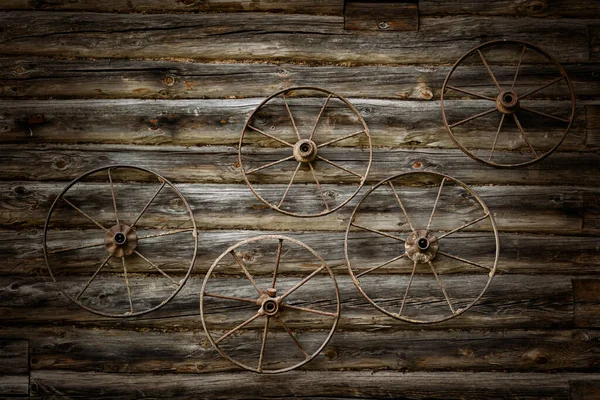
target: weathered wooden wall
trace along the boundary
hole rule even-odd
[[[402,7],[402,21],[380,31],[365,23],[344,21],[344,0],[169,1],[3,0],[0,4],[0,255],[0,394],[42,397],[153,397],[268,398],[277,397],[368,398],[515,398],[600,399],[600,274],[600,3],[595,0],[501,0],[419,0]],[[479,304],[465,314],[439,325],[415,326],[388,318],[371,307],[354,288],[344,264],[343,233],[358,197],[336,213],[317,219],[296,219],[264,208],[243,183],[235,148],[245,120],[262,99],[281,88],[310,84],[338,92],[355,103],[371,129],[375,159],[366,187],[394,173],[421,170],[439,171],[463,180],[479,192],[495,216],[500,232],[501,252],[498,275]],[[135,319],[105,319],[74,306],[56,288],[45,268],[41,243],[44,221],[52,201],[69,180],[90,169],[120,162],[153,169],[177,184],[195,212],[201,247],[192,276],[178,297],[157,312]],[[201,281],[210,264],[222,251],[239,240],[267,232],[284,232],[309,244],[327,260],[337,276],[343,303],[338,331],[320,356],[297,371],[275,376],[262,376],[235,368],[207,344],[198,311]],[[473,161],[455,147],[443,128],[439,99],[443,80],[457,58],[478,43],[504,38],[530,41],[558,58],[572,79],[578,101],[572,131],[556,153],[536,165],[519,169],[493,169]],[[523,69],[519,85],[535,87],[544,82],[543,69]],[[321,318],[299,315],[297,326],[320,329]],[[337,151],[349,160],[364,160],[365,151],[346,147]],[[64,219],[65,244],[83,221]],[[74,276],[89,269],[74,258],[64,258]],[[110,205],[110,198],[89,188],[82,195]],[[470,232],[473,256],[486,232]],[[168,267],[169,261],[157,247],[151,256]],[[502,79],[510,79],[514,66],[497,70]],[[352,189],[339,183],[333,192],[342,196]],[[136,196],[146,200],[154,189],[144,188]],[[172,250],[184,245],[172,239],[165,244]],[[271,179],[285,186],[274,170]],[[99,206],[97,216],[111,211]],[[418,9],[418,20],[407,14]],[[340,182],[334,174],[326,182]]]

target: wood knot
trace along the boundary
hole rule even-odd
[[[164,79],[163,81],[166,86],[172,86],[174,85],[176,81],[175,77],[171,75],[167,75]]]
[[[59,171],[63,171],[67,169],[69,165],[70,164],[68,159],[64,156],[60,156],[56,158],[52,164],[53,168]]]
[[[413,168],[418,169],[422,168],[423,166],[423,164],[421,162],[417,161],[413,163]]]
[[[547,1],[543,0],[533,0],[526,4],[525,7],[526,14],[533,15],[537,15],[542,13],[547,10],[548,6]]]

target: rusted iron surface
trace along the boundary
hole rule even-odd
[[[180,291],[190,274],[194,264],[198,247],[195,221],[189,204],[176,187],[160,175],[144,168],[121,165],[113,165],[89,171],[78,177],[65,187],[53,202],[45,223],[43,240],[44,256],[49,273],[63,294],[79,306],[91,312],[108,317],[127,317],[145,314],[158,309],[167,303]],[[186,274],[178,281],[162,270],[159,266],[143,255],[143,250],[137,246],[144,240],[191,232],[193,237],[193,243],[189,246],[194,250],[189,265],[182,266]],[[157,233],[141,236],[136,232],[136,225],[159,196],[166,186],[175,200],[169,204],[173,207],[179,206],[182,213],[186,214],[191,228],[181,229],[162,229]],[[119,210],[120,199],[115,188],[114,177],[140,173],[159,182],[160,186],[140,210]],[[54,231],[60,231],[60,226],[54,223],[53,216],[55,212],[60,213],[70,213],[75,217],[82,216],[98,229],[97,241],[89,237],[80,237],[81,245],[68,247],[48,246],[48,236]],[[77,196],[79,188],[77,184],[83,181],[97,182],[111,192],[112,204],[105,204],[114,210],[114,225],[107,229],[105,222],[99,220],[85,211],[87,204],[77,204],[72,198]],[[108,310],[101,307],[101,298],[113,293],[100,293],[100,301],[92,296],[86,296],[86,292],[102,272],[109,274],[117,272],[123,274],[127,295],[126,310]],[[66,253],[80,251],[82,262],[99,266],[81,288],[65,287],[61,285],[60,278],[53,270],[61,265],[60,255]],[[158,272],[164,278],[171,289],[161,291],[165,296],[159,304],[147,304],[144,300],[146,290],[153,290],[159,284],[153,280],[146,282],[141,276],[139,291],[135,292],[130,284],[131,276],[127,269],[127,261],[130,257],[139,257],[147,263],[151,272]],[[120,181],[120,195],[127,196],[128,185],[135,191],[135,182]],[[106,250],[103,261],[95,258],[98,248]],[[110,260],[115,260],[123,266],[119,271],[109,265]],[[70,206],[64,210],[63,204]],[[129,220],[124,223],[123,219]]]
[[[285,214],[300,217],[316,217],[326,215],[336,211],[353,198],[361,188],[367,178],[372,162],[372,150],[370,134],[366,123],[360,113],[347,99],[333,92],[317,87],[292,87],[276,93],[267,98],[252,112],[243,129],[239,143],[239,164],[247,185],[257,198],[271,208]],[[324,156],[323,150],[332,145],[337,144],[349,139],[362,141],[370,154],[359,172],[343,165],[344,161],[332,160]],[[255,184],[268,179],[259,177],[266,169],[281,168],[283,163],[297,162],[295,169],[283,172],[290,177],[287,185],[278,199],[267,198]],[[348,197],[340,199],[330,199],[318,176],[327,169],[346,174],[352,183],[356,185],[356,190]],[[291,99],[300,97],[307,103],[319,104],[314,120],[303,123],[294,118],[293,109],[289,104]],[[257,166],[252,168],[248,165],[251,158],[265,149],[274,147],[282,148],[286,156],[270,162],[262,162]],[[356,126],[355,130],[349,133],[336,133],[335,118],[352,118]],[[308,196],[314,194],[323,205],[306,210],[295,198],[301,195]],[[333,116],[328,116],[333,122],[329,123],[327,132],[320,132],[322,122],[335,100],[336,104]],[[299,172],[310,177],[312,183],[300,191],[293,186],[300,187]],[[285,110],[286,119],[278,119],[272,116],[271,112]],[[266,121],[272,121],[272,126],[266,127]],[[276,104],[281,101],[281,105]]]
[[[215,261],[209,270],[204,280],[200,297],[200,310],[203,326],[210,342],[221,355],[233,363],[245,369],[260,373],[274,374],[293,370],[307,363],[320,353],[334,334],[340,315],[340,302],[339,291],[335,277],[324,259],[312,249],[298,240],[283,235],[263,235],[238,242],[222,253]],[[227,339],[240,334],[255,320],[263,321],[264,325],[255,366],[230,354],[227,345]],[[309,350],[292,328],[294,312],[304,312],[322,316],[330,327],[324,339],[316,348]],[[220,303],[216,306],[225,308],[222,319],[229,320],[228,311],[233,314],[232,305],[248,305],[252,315],[239,324],[232,322],[232,329],[217,335],[207,317],[206,309],[210,300],[228,303],[225,305]],[[272,276],[261,283],[250,271],[251,263],[244,261],[244,254],[252,253],[252,244],[263,244],[270,242],[276,246]],[[303,269],[308,266],[309,274],[283,282],[279,272],[280,264],[288,251],[293,248],[306,255],[306,261],[302,265]],[[235,262],[239,268],[238,276],[243,282],[247,281],[243,288],[225,287],[226,292],[219,293],[218,279],[221,272],[219,267],[228,261]],[[304,301],[298,301],[293,295],[320,273],[330,279],[330,296],[315,292],[309,289],[306,294],[311,301],[309,305],[305,305]],[[290,347],[288,354],[277,354],[277,360],[268,364],[265,360],[265,351],[269,332],[274,340],[283,339],[296,345]],[[299,350],[303,355],[299,360],[290,357]],[[329,304],[336,310],[324,310],[322,303]],[[278,337],[275,332],[282,330],[287,334]],[[242,254],[242,247],[249,245]],[[246,289],[250,290],[251,294],[247,294]]]
[[[496,271],[499,253],[499,242],[497,229],[491,213],[480,197],[465,184],[449,176],[432,172],[410,172],[390,177],[380,182],[365,194],[354,210],[347,227],[345,239],[345,256],[350,275],[357,289],[377,309],[393,318],[413,323],[437,323],[458,316],[472,307],[486,291]],[[486,262],[475,261],[457,256],[455,248],[446,248],[443,239],[482,221],[488,222],[487,233],[495,238],[495,249]],[[349,241],[351,237],[369,234],[389,239],[389,245],[397,249],[397,255],[385,262],[372,267],[353,260],[348,250],[356,251],[362,254],[375,251],[367,241],[363,240],[361,248],[349,249]],[[443,276],[455,272],[446,266],[444,275],[439,275],[435,264],[445,261],[458,262],[456,273],[465,274],[465,282],[474,281],[472,298],[464,301],[464,293],[456,293],[456,298],[460,297],[460,307],[456,307],[443,282]],[[397,309],[389,299],[381,304],[378,299],[378,287],[365,288],[365,279],[384,267],[399,278],[393,282],[399,286],[399,304]],[[408,316],[407,309],[412,302],[411,289],[414,279],[420,279],[423,286],[430,284],[424,296],[433,298],[435,289],[441,292],[438,300],[429,302],[432,309],[441,303],[447,304],[430,312],[426,301],[420,298],[421,305]],[[436,212],[443,208],[444,213],[456,213],[456,218],[469,219],[450,231],[438,231],[434,229]],[[429,189],[429,199],[434,199],[430,214],[420,215],[413,213],[410,206],[427,200],[423,195],[426,191],[416,192],[422,188]],[[371,207],[373,197],[378,197],[377,203],[383,214],[378,220],[367,216],[361,221],[361,209]],[[444,188],[453,187],[453,192],[444,193]],[[465,266],[471,267],[473,271],[460,270]],[[412,267],[400,264],[407,261]],[[379,226],[381,219],[386,226]],[[407,277],[406,271],[411,271]]]
[[[446,77],[441,92],[441,106],[444,123],[451,138],[462,151],[475,160],[491,166],[509,168],[527,166],[542,160],[556,150],[567,135],[573,121],[575,110],[575,94],[570,80],[564,69],[556,59],[535,45],[525,42],[513,40],[498,40],[485,43],[472,49],[458,59]],[[466,96],[464,101],[476,103],[482,101],[494,102],[486,111],[475,113],[469,117],[458,120],[450,115],[445,107],[444,96],[449,89]],[[562,97],[571,101],[569,107],[564,109],[564,115],[556,115],[546,110],[536,108],[527,103],[536,95],[544,98],[544,89],[555,85],[561,85]],[[554,66],[555,74],[548,77],[548,82],[532,90],[521,92],[517,87],[520,69],[535,67],[540,65]],[[475,89],[453,86],[453,78],[460,74],[462,66],[467,67],[480,66],[489,76],[489,86]],[[482,137],[481,144],[474,148],[463,143],[459,129],[475,129],[468,126],[483,118],[492,120],[494,128],[488,127],[489,138]],[[495,145],[504,138],[516,148],[524,147],[524,151],[531,153],[531,159],[520,163],[512,163],[502,160],[502,155]],[[548,132],[544,145],[550,150],[540,149],[542,144],[532,142],[527,133],[528,128],[533,129],[537,124],[541,123],[540,119],[552,120],[560,129]],[[507,65],[505,61],[499,62],[497,57],[513,54],[515,59],[513,80],[501,82],[497,79],[494,69]],[[509,124],[517,128],[510,138],[506,138]]]

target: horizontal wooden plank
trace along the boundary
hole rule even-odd
[[[32,395],[49,396],[59,393],[63,396],[82,396],[132,398],[143,396],[178,397],[242,398],[246,397],[267,398],[275,393],[284,398],[301,396],[315,398],[365,398],[402,397],[408,399],[527,399],[569,399],[569,380],[596,380],[593,374],[481,373],[476,374],[455,372],[441,373],[406,373],[387,371],[345,371],[324,373],[319,371],[297,371],[269,377],[249,372],[239,373],[224,373],[195,377],[173,374],[149,375],[95,373],[83,373],[64,371],[35,371],[32,375]]]
[[[600,24],[595,24],[589,25],[590,47],[590,60],[595,62],[600,60]]]
[[[180,190],[194,211],[197,225],[200,229],[237,229],[345,231],[351,214],[361,194],[337,212],[324,217],[300,219],[270,210],[253,195],[246,185],[211,185],[177,184]],[[597,193],[594,189],[568,187],[508,186],[474,186],[474,190],[479,194],[492,212],[501,231],[566,234],[598,233],[593,227],[583,232],[582,227],[585,204],[582,196],[588,192]],[[50,206],[65,185],[65,183],[9,182],[0,184],[0,202],[5,207],[0,212],[0,220],[5,228],[10,227],[17,228],[42,227],[45,222]],[[104,183],[86,183],[78,185],[77,191],[70,190],[67,197],[108,228],[114,223],[111,195],[110,188]],[[165,192],[154,207],[148,209],[139,227],[159,229],[188,227],[188,215],[169,203],[174,197]],[[123,218],[133,220],[158,188],[154,184],[118,185],[115,189]],[[471,208],[468,197],[462,201],[449,199],[445,202],[436,222],[436,229],[444,231],[453,229],[481,215],[476,213],[480,208]],[[361,218],[369,219],[371,228],[390,230],[390,224],[398,220],[395,210],[389,210],[389,197],[382,194],[370,198],[382,203],[381,207],[368,208],[360,211]],[[65,204],[60,204],[52,218],[51,227],[64,229],[75,228],[97,228],[90,221]],[[406,189],[401,192],[413,217],[421,217],[430,215],[434,198],[412,198],[410,193],[420,193],[420,189]],[[284,185],[258,186],[262,195],[279,196],[285,189]],[[345,198],[352,194],[353,188],[343,187],[328,189],[333,198]],[[483,222],[468,229],[476,231],[489,231],[491,227]],[[311,193],[293,198],[296,202],[314,201]]]
[[[595,148],[598,148],[600,145],[600,105],[589,105],[585,107],[586,113],[586,144]]]
[[[347,2],[344,9],[344,28],[349,30],[370,31],[418,31],[419,15],[417,3],[405,2],[385,2],[373,3],[352,1],[354,2]]]
[[[90,170],[108,165],[125,164],[152,169],[174,182],[218,183],[242,183],[242,178],[236,149],[228,147],[210,147],[102,146],[52,147],[40,148],[8,145],[3,147],[3,156],[0,160],[0,180],[37,180],[42,181],[72,179]],[[372,184],[395,174],[412,171],[437,171],[462,180],[469,184],[563,185],[567,183],[576,186],[596,186],[600,183],[599,155],[592,152],[577,153],[555,152],[547,160],[526,168],[512,169],[480,168],[480,164],[471,160],[460,150],[429,149],[380,149],[373,154],[374,162],[366,182]],[[370,157],[367,151],[356,149],[329,148],[322,155],[354,171],[364,171]],[[317,171],[321,183],[356,183],[356,177],[334,167],[319,164]],[[289,162],[282,168],[268,168],[255,175],[262,182],[287,184],[293,171],[293,163]],[[250,166],[262,165],[290,156],[285,150],[265,150],[245,159]],[[532,159],[530,154],[519,154],[515,152],[504,159],[519,162]],[[297,182],[312,182],[310,173],[302,170]],[[22,167],[36,164],[36,170]]]
[[[483,2],[476,0],[455,0],[451,1],[437,0],[419,0],[419,11],[422,16],[441,16],[467,14],[494,16],[505,15],[520,17],[565,17],[596,18],[600,17],[600,5],[595,0],[587,0],[574,2],[567,0],[504,0],[489,2]]]
[[[20,338],[8,339],[1,335],[0,344],[0,374],[5,375],[27,375],[29,372],[29,344],[27,340],[17,340]]]
[[[237,145],[246,120],[262,99],[238,100],[122,100],[0,101],[3,112],[0,127],[1,142],[19,144],[67,144],[88,143],[191,146],[210,145]],[[458,148],[442,126],[440,102],[428,102],[352,99],[353,103],[361,113],[371,132],[371,142],[374,147],[416,148]],[[317,144],[354,133],[363,128],[357,122],[356,116],[345,106],[335,103],[324,112],[314,138]],[[540,117],[521,112],[520,120],[533,147],[538,151],[550,151],[564,134],[565,126],[550,118]],[[470,149],[482,149],[488,157],[500,119],[499,112],[489,117],[480,118],[453,130],[464,146]],[[596,132],[586,129],[585,108],[576,108],[573,125],[559,150],[564,151],[584,151],[595,148]],[[270,107],[253,120],[253,124],[266,131],[275,131],[277,137],[292,141],[294,136],[285,107],[277,105]],[[495,157],[516,159],[529,156],[503,152],[529,152],[526,142],[522,140],[515,123],[506,121],[495,147]],[[462,100],[444,102],[449,123],[461,120],[490,109],[490,102]],[[302,132],[312,126],[322,106],[323,98],[296,102],[291,107],[297,125]],[[533,101],[530,106],[540,111],[557,115],[570,114],[571,102]],[[244,146],[275,148],[281,144],[261,134],[251,131],[245,134]],[[365,134],[333,143],[332,148],[342,147],[369,146]]]
[[[399,65],[359,66],[352,68],[331,65],[315,66],[291,64],[247,63],[219,63],[179,62],[160,60],[57,59],[41,57],[0,57],[0,97],[12,99],[41,98],[63,99],[68,98],[154,98],[158,99],[266,97],[284,88],[295,86],[312,86],[316,84],[347,97],[425,100],[439,99],[443,82],[451,67],[446,65]],[[572,82],[575,94],[580,99],[596,99],[600,90],[600,80],[596,73],[597,67],[593,64],[567,64],[563,66]],[[543,64],[522,64],[515,87],[518,94],[529,92],[554,79],[555,69]],[[475,92],[491,88],[491,81],[483,66],[463,66],[460,74],[454,75],[453,85]],[[502,85],[511,85],[516,66],[492,64],[497,81]],[[546,97],[565,96],[564,88],[559,85],[554,85],[537,93]],[[446,98],[465,96],[450,90],[445,94]]]
[[[0,10],[4,11],[19,10],[78,11],[99,12],[142,13],[185,12],[195,13],[200,12],[232,12],[255,11],[294,13],[343,15],[344,0],[298,0],[291,2],[284,0],[219,0],[201,1],[187,0],[175,1],[153,0],[113,0],[94,3],[86,1],[53,0],[49,1],[7,0],[0,5]]]
[[[17,12],[1,14],[0,52],[8,56],[42,55],[47,56],[109,58],[130,58],[259,61],[278,62],[292,60],[296,62],[374,64],[453,63],[465,52],[484,40],[503,39],[508,31],[520,39],[533,42],[555,55],[561,62],[589,62],[588,24],[587,20],[571,19],[542,20],[538,19],[501,17],[493,19],[474,17],[422,18],[418,32],[385,32],[366,35],[343,30],[343,17],[250,13],[179,15],[162,15],[32,12]],[[499,55],[513,59],[515,53]],[[67,23],[70,30],[63,29]]]
[[[29,344],[28,340],[24,340],[24,335],[19,335],[16,337],[5,336],[0,332],[0,395],[5,396],[27,396],[29,393]]]
[[[600,279],[588,278],[578,278],[573,280],[573,285],[575,306],[574,310],[575,314],[574,320],[576,325],[582,327],[600,327],[600,318],[599,314],[600,306]]]
[[[593,380],[575,380],[570,381],[570,386],[571,400],[593,400],[600,397],[600,382]]]
[[[13,397],[14,396],[24,397],[29,395],[29,375],[0,375],[0,395]]]
[[[504,233],[500,235],[501,254],[498,266],[499,273],[524,274],[548,273],[553,274],[582,275],[594,274],[600,261],[598,250],[600,239],[596,237],[529,235]],[[0,268],[0,275],[44,275],[46,268],[38,238],[42,235],[42,231],[0,231],[0,253],[4,260]],[[165,271],[181,271],[191,258],[192,243],[189,237],[173,235],[140,244],[140,251]],[[230,246],[240,241],[263,234],[276,234],[276,231],[199,231],[200,252],[197,257],[195,271],[204,274],[217,257]],[[366,233],[362,234],[354,233],[348,241],[353,263],[364,265],[378,265],[397,256],[397,247],[386,238]],[[298,238],[323,256],[331,267],[336,267],[340,274],[345,274],[344,237],[343,232],[305,232],[284,233]],[[488,233],[473,232],[449,236],[444,246],[455,251],[457,255],[479,262],[489,261],[489,255],[494,249],[493,236]],[[62,253],[53,265],[55,274],[93,272],[96,268],[93,261],[100,259],[104,249],[91,252],[74,251]],[[49,248],[69,248],[88,243],[92,244],[102,242],[99,231],[66,231],[50,232]],[[257,243],[251,257],[253,266],[262,274],[270,274],[273,266],[260,264],[265,257],[272,256],[273,248]],[[302,254],[290,252],[283,258],[279,269],[284,273],[291,273],[300,261]],[[477,271],[466,264],[450,263],[446,260],[436,265],[440,272]],[[401,263],[378,269],[372,273],[409,272],[412,266]],[[148,271],[147,265],[140,259],[132,258],[127,267],[131,272]],[[239,268],[232,263],[221,273],[239,274]],[[361,256],[354,251],[368,245],[372,250]]]
[[[145,316],[121,319],[102,317],[91,313],[70,302],[57,288],[56,284],[47,277],[0,277],[1,314],[4,326],[40,326],[48,324],[60,324],[89,326],[151,328],[179,328],[196,329],[201,328],[198,297],[202,280],[193,275],[175,298],[165,306]],[[464,314],[440,324],[430,325],[428,329],[479,329],[496,328],[509,329],[570,328],[573,320],[573,292],[570,277],[546,275],[500,275],[495,277],[482,299]],[[409,324],[391,318],[381,313],[363,299],[348,276],[336,274],[342,305],[338,329],[363,330],[367,329],[394,330],[398,329],[421,330],[424,326]],[[432,276],[420,276],[413,284],[411,299],[407,304],[406,315],[420,313],[422,318],[432,318],[448,314],[448,306]],[[81,301],[106,309],[127,311],[129,307],[122,275],[102,275],[87,290]],[[214,301],[210,298],[205,309],[205,317],[212,330],[230,329],[251,316],[253,306],[228,300]],[[331,280],[326,277],[315,277],[310,282],[309,288],[298,290],[290,301],[297,305],[311,306],[326,310],[334,306]],[[129,277],[135,306],[142,304],[158,304],[172,288],[160,283],[163,278]],[[408,283],[408,274],[400,275],[373,275],[365,284],[369,293],[372,284],[378,285],[378,298],[389,307],[398,307],[403,297],[396,286]],[[480,292],[486,277],[443,276],[454,303],[460,305]],[[331,317],[286,309],[287,324],[295,329],[330,329]],[[250,284],[235,277],[218,277],[208,283],[212,293],[234,293],[241,297],[252,297],[256,293]],[[77,291],[88,281],[87,277],[61,278],[61,285],[69,292]],[[299,282],[301,277],[287,277],[277,280],[284,286]],[[271,277],[258,277],[257,284],[270,283]],[[263,327],[250,324],[248,332]]]
[[[518,331],[395,331],[344,331],[336,332],[327,346],[314,360],[302,367],[302,370],[334,370],[378,369],[412,371],[513,371],[539,372],[578,371],[585,372],[597,367],[600,361],[598,347],[598,333],[594,331],[561,330],[555,331]],[[213,373],[239,369],[221,356],[209,345],[203,331],[143,331],[104,329],[75,329],[68,327],[47,327],[31,329],[14,327],[1,329],[0,336],[25,337],[32,343],[32,371],[49,370],[87,371],[121,373]],[[286,354],[290,353],[289,337],[281,337],[279,331],[271,331],[268,338],[267,349],[272,360],[268,368],[283,367],[286,363]],[[252,340],[248,340],[244,346],[226,348],[234,358],[257,358],[257,354],[250,350]],[[298,336],[307,348],[323,342],[322,333],[306,331]]]

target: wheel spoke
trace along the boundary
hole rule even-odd
[[[166,183],[166,182],[161,180],[162,183],[158,190],[156,191],[152,197],[146,204],[129,228],[128,232],[129,231],[134,228],[136,224],[146,211],[150,205],[158,195],[163,188],[165,187]]]
[[[280,201],[277,206],[277,208],[280,208],[282,205],[290,189],[299,170],[301,166],[301,163],[298,163],[298,164],[288,184]]]
[[[316,131],[318,123],[319,123],[323,113],[328,103],[332,96],[332,94],[329,94],[322,107],[315,122],[313,129],[310,135],[309,140],[312,140]]]
[[[539,157],[537,153],[535,151],[528,139],[522,126],[519,120],[516,115],[517,114],[512,114],[514,120],[520,131],[522,137],[525,142],[533,154],[535,158]]]
[[[401,316],[403,311],[408,294],[411,287],[416,270],[417,265],[417,261],[413,263],[413,268],[411,273],[407,288],[406,288],[398,315],[399,316]]]
[[[234,250],[231,250],[230,253],[233,257],[237,263],[242,269],[245,275],[257,292],[258,292],[259,296],[263,294],[261,291],[257,286],[252,276],[246,268],[243,263],[238,257],[235,253]]]
[[[294,334],[289,328],[283,321],[281,318],[277,318],[277,319],[284,329],[292,339],[297,346],[306,358],[310,357],[308,353],[305,350],[302,345]]]
[[[54,254],[58,253],[71,251],[88,248],[99,247],[105,246],[104,242],[100,243],[97,243],[66,248],[59,249],[47,250],[48,254]]]
[[[438,241],[448,236],[461,230],[478,222],[486,218],[491,214],[487,213],[486,214],[463,225],[438,237]]]
[[[492,147],[489,158],[489,161],[491,161],[499,135],[500,131],[501,131],[502,127],[506,114],[502,114],[501,117],[501,118],[497,131],[495,135]]]
[[[430,227],[432,221],[437,207],[444,183],[445,183],[446,177],[444,177],[441,182],[437,195],[428,223],[426,229],[428,231]]]
[[[548,83],[525,94],[520,96],[521,100],[538,92],[548,87],[565,79],[565,75],[560,77]]]
[[[262,367],[267,337],[268,331],[268,327],[270,320],[270,316],[267,315],[265,319],[265,323],[262,337],[262,341],[261,346],[259,358],[257,370],[262,373]]]
[[[415,230],[412,224],[405,208],[391,181],[387,181],[399,205],[407,220],[407,222],[412,232],[416,231]]]
[[[431,261],[427,261],[430,266],[437,282],[441,289],[447,302],[450,309],[453,314],[457,314],[453,307],[446,291],[444,286],[439,277]]]
[[[336,138],[318,145],[317,148],[320,148],[325,147],[334,143],[357,136],[366,132],[363,128],[363,130],[353,133],[345,135],[339,138]]]
[[[84,287],[79,293],[76,297],[76,300],[80,300],[79,299],[90,285],[92,282],[107,263],[113,255],[109,255],[104,261],[97,269],[92,276],[88,281]]]
[[[116,224],[119,225],[119,220],[117,207],[116,203],[116,199],[114,187],[110,170],[112,169],[108,168],[107,170],[111,188],[111,192],[114,209],[115,214]]]
[[[294,159],[294,155],[292,155],[282,159],[269,163],[253,169],[246,171],[246,175],[252,174],[264,169],[267,168],[274,166],[283,162],[288,161]]]
[[[404,253],[391,259],[381,264],[364,271],[354,277],[358,278],[357,279],[362,276],[373,271],[390,264],[393,262],[398,260],[402,258],[408,254]]]
[[[195,232],[195,228],[188,228],[184,229],[176,230],[154,234],[143,236],[139,236],[137,237],[138,241],[142,239],[154,238],[159,237],[177,234],[179,233],[190,232],[190,231]]]
[[[256,304],[257,304],[256,300],[251,299],[247,298],[243,298],[237,297],[218,294],[205,292],[202,294],[205,296],[223,299],[236,301],[249,303]]]
[[[491,78],[500,93],[502,90],[494,75],[485,58],[480,50],[478,48],[477,52],[479,55]]]
[[[524,55],[526,48],[526,47],[524,44],[522,50],[519,60],[515,73],[511,86],[511,89],[509,90],[513,90],[516,82],[520,67],[521,66]]]
[[[284,307],[300,311],[302,311],[326,316],[337,317],[338,315],[337,313],[333,313],[314,309],[297,306],[295,306],[288,304],[282,304]]]
[[[281,301],[290,295],[300,287],[303,285],[324,269],[325,269],[325,265],[321,265],[319,268],[306,277],[301,281],[282,295],[280,298]]]
[[[262,315],[258,313],[257,313],[251,317],[237,326],[231,330],[225,333],[225,334],[215,341],[215,344],[218,344],[235,332],[249,324],[256,319]]]
[[[248,128],[258,133],[270,138],[287,146],[293,148],[294,146],[288,142],[273,135],[267,133],[262,130],[251,125],[247,125]]]
[[[180,283],[176,281],[170,276],[166,273],[154,263],[148,259],[136,250],[134,250],[134,253],[140,257],[164,276],[170,280],[177,286],[180,286]]]
[[[101,229],[105,231],[109,230],[103,226],[98,222],[76,206],[64,197],[61,199],[65,202],[85,217]]]
[[[134,311],[132,303],[131,290],[129,281],[128,277],[127,268],[125,260],[125,257],[122,257],[122,263],[124,271],[124,276],[127,289],[128,297],[130,307],[130,311],[133,315]]]
[[[437,253],[449,258],[454,259],[458,261],[482,268],[487,270],[491,272],[492,268],[477,263],[472,261],[446,253],[447,252],[438,251]]]
[[[301,140],[301,138],[294,119],[287,101],[285,94],[282,94],[282,98],[286,109],[295,132],[298,139],[299,140]]]
[[[521,104],[520,109],[534,114],[549,118],[562,122],[566,123],[570,123],[571,122],[571,118],[567,119],[562,118],[535,110],[527,107],[523,107]]]
[[[322,161],[326,162],[328,164],[347,172],[348,173],[357,176],[362,180],[364,179],[362,175],[357,172],[352,171],[352,170],[345,167],[344,166],[334,162],[322,156],[317,155],[317,158]]]
[[[353,222],[352,221],[351,225],[364,230],[378,234],[389,238],[397,240],[405,243],[405,239],[403,239],[397,236],[381,231],[370,228],[360,225],[357,224]]]
[[[496,107],[472,116],[460,121],[453,124],[449,125],[450,129],[460,125],[475,119],[492,113],[496,111],[497,111]]]
[[[271,288],[275,288],[277,276],[279,268],[281,255],[283,240],[284,239],[279,239],[278,242],[278,246],[276,255],[276,259],[274,269],[273,277],[272,281]]]
[[[479,94],[464,89],[449,85],[446,86],[446,87],[453,90],[466,94],[479,98],[492,101],[497,101],[494,98]]]
[[[312,167],[312,163],[308,163],[310,169],[321,197],[326,209],[326,211],[329,211],[330,209],[325,196],[322,189],[317,177],[313,165]]]

